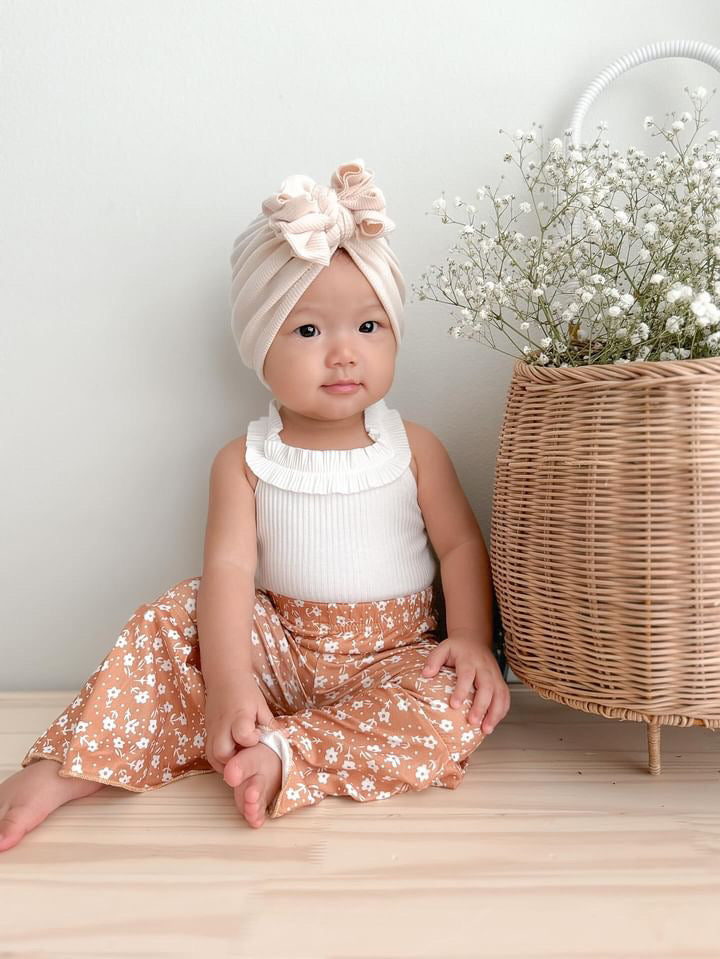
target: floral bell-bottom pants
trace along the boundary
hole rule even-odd
[[[399,792],[437,786],[454,789],[462,782],[469,756],[485,738],[480,726],[468,723],[471,695],[456,709],[449,704],[456,682],[455,670],[444,666],[432,677],[421,676],[426,659],[437,642],[433,585],[418,592],[382,601],[351,603],[308,602],[257,588],[251,639],[253,674],[274,716],[272,727],[263,728],[262,738],[283,757],[282,786],[268,813],[271,819],[331,796],[347,796],[361,802],[386,799]],[[196,598],[200,577],[176,583],[154,602],[140,606],[126,624],[109,653],[63,713],[37,738],[22,761],[23,768],[40,757],[60,762],[59,776],[85,779],[135,792],[156,789],[183,777],[215,771],[205,758],[204,686],[196,620]]]

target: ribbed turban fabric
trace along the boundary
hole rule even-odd
[[[270,389],[262,374],[265,357],[274,338],[293,307],[339,247],[343,247],[373,287],[388,316],[399,348],[404,330],[404,308],[406,288],[397,259],[386,238],[396,225],[386,214],[384,194],[374,183],[374,171],[367,169],[362,158],[340,165],[332,175],[329,187],[316,183],[310,176],[295,174],[283,180],[280,190],[262,202],[262,211],[235,240],[231,257],[232,277],[230,300],[232,332],[244,364],[255,371],[263,384]]]

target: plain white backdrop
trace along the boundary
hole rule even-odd
[[[388,404],[437,433],[448,450],[489,545],[495,453],[513,360],[479,343],[450,337],[450,308],[418,300],[411,288],[430,264],[443,262],[458,233],[431,212],[439,193],[473,202],[476,188],[512,174],[502,159],[511,142],[499,132],[543,123],[546,139],[563,134],[578,98],[597,73],[619,56],[648,43],[679,38],[720,44],[720,8],[710,0],[606,0],[601,6],[588,0],[444,0],[368,0],[360,5],[317,0],[123,0],[4,0],[0,5],[0,248],[2,503],[0,690],[77,689],[100,663],[130,615],[178,580],[200,574],[210,465],[217,450],[267,411],[270,394],[240,361],[229,329],[229,259],[233,241],[288,174],[304,173],[325,184],[339,163],[361,157],[374,171],[397,230],[389,237],[407,280],[406,331]],[[662,148],[642,127],[643,118],[689,107],[682,86],[717,86],[717,73],[696,61],[675,59],[644,64],[618,78],[592,107],[583,131],[590,140],[600,119],[610,124],[605,136],[622,151],[631,143],[653,154]],[[707,133],[720,113],[714,99]]]

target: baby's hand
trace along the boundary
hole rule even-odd
[[[207,737],[206,746],[206,759],[214,769],[222,775],[225,765],[237,753],[238,749],[254,746],[259,742],[258,725],[270,725],[274,717],[252,673],[239,674],[226,684],[216,689],[206,690],[205,719]]]
[[[482,723],[482,732],[489,735],[507,713],[511,702],[510,691],[503,678],[495,656],[478,634],[455,632],[439,644],[430,652],[422,676],[434,676],[444,664],[454,667],[457,675],[457,682],[449,704],[454,708],[459,707],[475,686],[476,692],[467,720],[473,725]]]

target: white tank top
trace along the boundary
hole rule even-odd
[[[374,442],[371,446],[345,450],[310,450],[286,445],[278,438],[283,426],[276,397],[269,402],[269,414],[248,424],[245,461],[258,478],[255,491],[258,559],[255,586],[298,599],[321,602],[365,602],[392,598],[420,591],[434,582],[439,562],[429,541],[417,497],[417,486],[410,466],[412,455],[402,418],[381,399],[364,411],[365,429]]]

